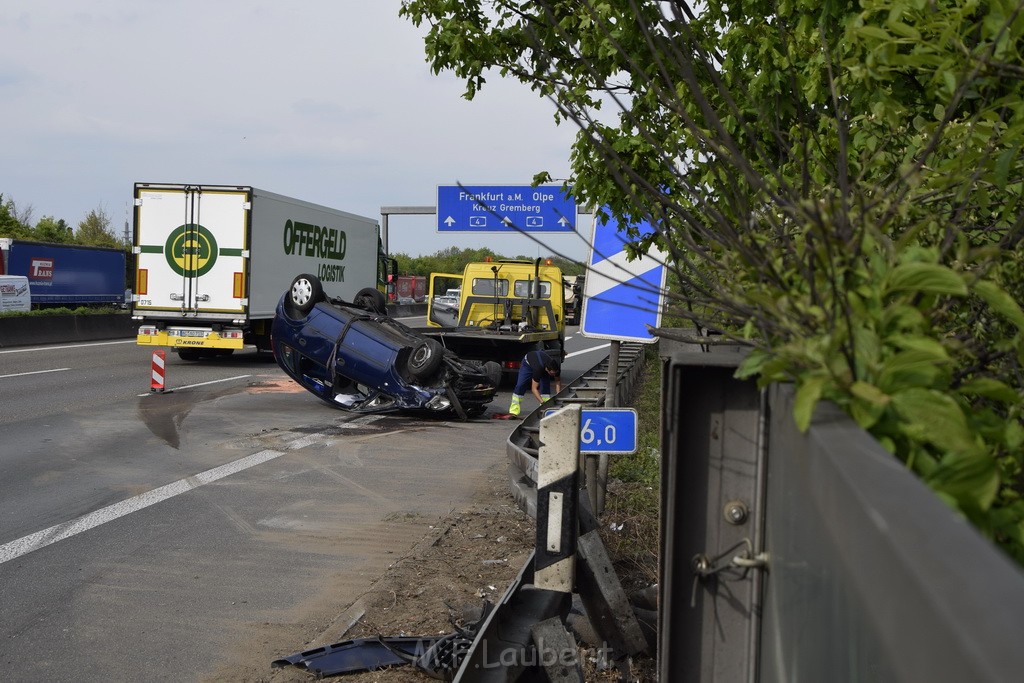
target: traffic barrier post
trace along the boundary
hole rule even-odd
[[[152,353],[151,374],[151,393],[165,393],[165,377],[166,355],[164,349],[157,349]]]

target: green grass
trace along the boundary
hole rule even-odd
[[[661,367],[656,347],[647,346],[645,350],[644,367],[643,373],[630,406],[638,411],[638,451],[632,455],[612,456],[609,468],[609,476],[631,483],[645,484],[657,488],[660,472],[660,433]]]
[[[655,347],[646,347],[643,373],[630,406],[638,411],[638,448],[635,454],[610,456],[609,469],[609,480],[601,522],[601,536],[624,587],[628,590],[638,589],[658,581],[660,482],[660,438],[661,364]]]

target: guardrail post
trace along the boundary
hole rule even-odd
[[[572,593],[575,579],[575,558],[578,534],[579,443],[581,407],[577,405],[570,405],[541,419],[540,424],[540,446],[538,450],[537,509],[535,569],[534,585],[539,588]]]

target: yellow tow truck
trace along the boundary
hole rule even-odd
[[[565,355],[565,306],[562,270],[548,261],[508,260],[474,262],[467,264],[461,274],[431,273],[428,301],[427,326],[417,331],[434,338],[464,359],[499,362],[506,373],[514,375],[526,353],[535,349],[544,349],[561,361]],[[446,293],[451,289],[459,289],[458,304]]]

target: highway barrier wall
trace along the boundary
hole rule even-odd
[[[794,425],[794,389],[787,383],[758,389],[755,381],[734,378],[741,354],[724,350],[700,353],[691,345],[691,351],[662,352],[661,555],[658,644],[660,680],[682,680],[706,683],[732,681],[889,681],[893,683],[999,682],[1019,679],[1024,667],[1020,636],[1024,631],[1024,572],[833,404],[821,402],[809,429],[802,434]]]
[[[140,322],[132,320],[130,314],[125,312],[108,314],[0,316],[0,348],[119,339],[135,338]],[[393,317],[424,315],[426,311],[425,304],[388,306],[389,315]]]
[[[126,313],[106,314],[13,316],[0,318],[0,348],[59,343],[91,341],[134,337],[139,323],[131,320],[131,316]]]

